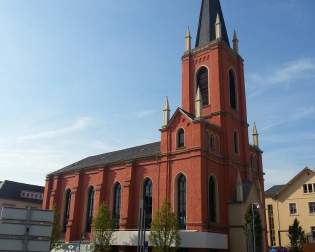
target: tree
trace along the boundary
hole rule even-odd
[[[289,227],[289,237],[291,245],[291,247],[290,251],[293,252],[299,252],[303,251],[303,247],[306,241],[306,238],[305,233],[300,225],[299,221],[296,219],[295,219],[292,226]]]
[[[94,220],[93,225],[93,235],[94,251],[97,252],[103,252],[108,251],[111,249],[111,245],[113,237],[114,230],[113,229],[113,223],[110,212],[108,208],[105,203],[102,203]]]
[[[170,204],[168,202],[164,202],[161,208],[157,212],[154,217],[152,222],[150,235],[149,239],[154,248],[154,251],[159,252],[168,252],[172,250],[172,249],[176,250],[176,249],[180,244],[180,239],[178,229],[178,224],[177,220],[176,215],[172,212]]]
[[[260,214],[257,208],[255,208],[254,207],[253,212],[251,207],[250,206],[245,216],[245,230],[249,231],[248,230],[248,227],[250,227],[250,232],[252,235],[254,231],[255,237],[256,252],[261,252],[263,248],[263,230],[261,221]],[[253,231],[253,218],[254,220],[254,226],[255,226]],[[253,239],[252,237],[248,237],[249,239]]]
[[[55,205],[53,208],[54,217],[52,227],[52,232],[50,241],[51,243],[50,247],[52,251],[53,248],[54,249],[58,249],[61,245],[60,239],[61,229],[60,218],[60,214],[59,210]]]

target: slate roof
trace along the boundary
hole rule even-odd
[[[27,202],[40,203],[42,202],[42,199],[34,199],[21,197],[21,192],[24,191],[35,193],[39,193],[43,194],[44,192],[44,187],[35,185],[20,183],[6,180],[0,183],[0,198],[15,200],[23,201]]]
[[[199,22],[195,47],[197,48],[208,44],[212,41],[216,40],[215,31],[215,26],[217,14],[219,14],[222,26],[222,39],[226,42],[229,47],[230,45],[228,35],[224,19],[223,14],[219,0],[202,0],[201,10],[200,13]]]
[[[140,159],[146,158],[158,155],[160,154],[160,142],[156,142],[148,144],[134,147],[117,151],[102,154],[88,157],[82,160],[65,167],[48,175],[56,175],[64,173],[71,172],[83,169],[119,163]]]
[[[265,192],[265,196],[267,197],[271,197],[272,198],[278,195],[280,191],[286,187],[288,185],[276,185],[272,187]]]

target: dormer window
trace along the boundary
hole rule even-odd
[[[181,148],[185,147],[185,135],[184,128],[183,130],[182,128],[178,130],[177,135],[177,148]]]
[[[208,69],[205,67],[203,67],[199,69],[197,76],[197,88],[201,89],[200,90],[201,95],[202,99],[202,105],[205,106],[209,105],[209,94],[208,77]]]

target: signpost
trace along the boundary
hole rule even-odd
[[[53,215],[53,211],[47,211],[29,208],[25,209],[11,208],[2,208],[0,214],[0,252],[7,252],[11,251],[20,252],[50,252],[50,238],[52,230]]]

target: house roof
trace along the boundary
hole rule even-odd
[[[24,197],[22,196],[22,192],[31,193],[38,193],[43,194],[44,192],[44,187],[35,185],[20,183],[6,180],[0,183],[0,198],[23,201],[27,202],[40,203],[42,202],[42,198],[34,198]]]
[[[266,191],[265,192],[265,196],[268,197],[274,198],[276,197],[283,191],[296,181],[299,177],[305,173],[312,173],[314,174],[315,172],[311,169],[308,167],[306,167],[295,176],[286,184],[282,185],[276,185],[272,187]]]
[[[215,30],[216,26],[216,21],[217,15],[219,15],[222,27],[222,39],[226,42],[229,47],[230,45],[229,40],[225,23],[221,7],[220,2],[219,0],[202,0],[201,10],[200,13],[196,44],[195,48],[204,46],[208,44],[212,41],[216,40]]]
[[[134,147],[126,149],[116,151],[102,154],[88,157],[82,160],[65,167],[48,175],[56,175],[69,172],[76,171],[84,169],[89,168],[108,165],[118,163],[135,160],[155,156],[160,154],[160,142],[156,142],[148,144]]]
[[[274,198],[276,196],[282,191],[282,189],[286,188],[286,185],[276,185],[272,187],[266,191],[265,192],[265,196],[268,197]]]

